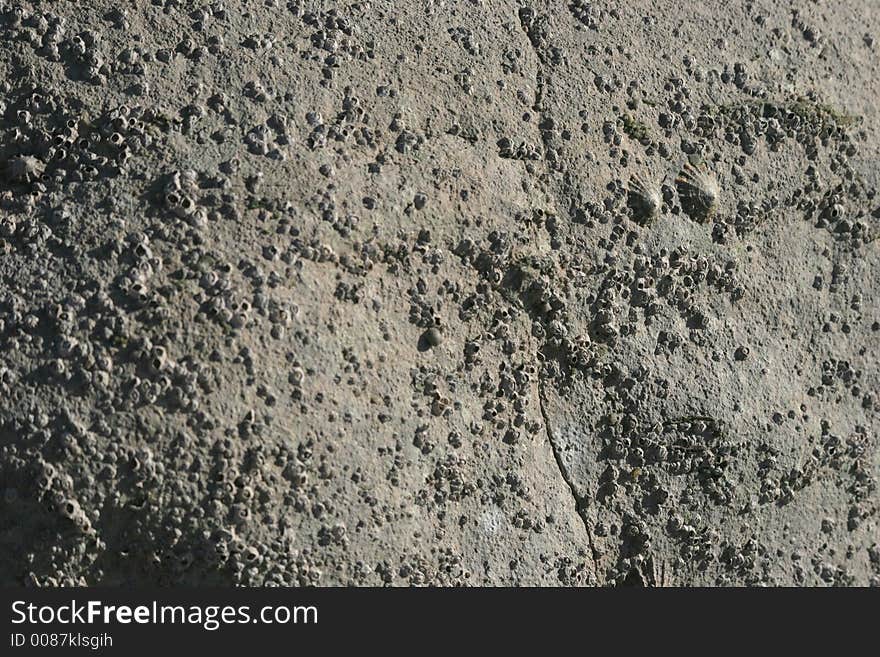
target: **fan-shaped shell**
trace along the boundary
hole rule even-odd
[[[662,195],[657,187],[638,176],[633,176],[630,181],[627,201],[629,206],[633,211],[635,217],[643,222],[651,219],[659,213],[662,206]]]
[[[705,220],[713,214],[716,209],[720,196],[720,190],[714,177],[705,168],[686,163],[676,179],[676,187],[680,200],[682,208],[687,215],[694,219],[701,221]]]

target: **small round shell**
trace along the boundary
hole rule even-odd
[[[703,168],[686,163],[676,179],[676,186],[683,211],[694,220],[703,221],[709,218],[715,212],[720,196],[720,191],[717,183],[710,173]]]
[[[629,206],[633,211],[635,218],[642,221],[647,221],[653,218],[659,213],[662,206],[662,195],[657,187],[638,176],[633,176],[630,181],[627,197],[627,201]]]

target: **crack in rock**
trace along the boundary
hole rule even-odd
[[[584,497],[579,494],[566,466],[562,460],[562,456],[553,436],[549,418],[545,409],[543,384],[539,378],[538,385],[538,394],[539,406],[548,440],[557,466],[563,480],[569,489],[575,502],[575,511],[582,521],[587,535],[594,566],[594,571],[598,570],[599,563],[598,554],[594,545],[591,527],[583,506]]]

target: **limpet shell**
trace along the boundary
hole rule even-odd
[[[634,175],[631,179],[629,184],[627,198],[627,203],[634,213],[634,217],[642,221],[647,221],[653,218],[659,213],[662,206],[662,196],[658,188],[654,184],[646,182],[641,176]]]
[[[675,181],[682,208],[687,215],[698,221],[705,221],[715,212],[720,196],[720,190],[714,177],[703,167],[687,163],[682,169]]]

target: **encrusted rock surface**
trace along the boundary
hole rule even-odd
[[[880,584],[880,420],[880,259],[880,104],[880,6],[871,0],[707,1],[378,0],[359,2],[251,0],[0,1],[0,583],[16,585],[857,585]]]

